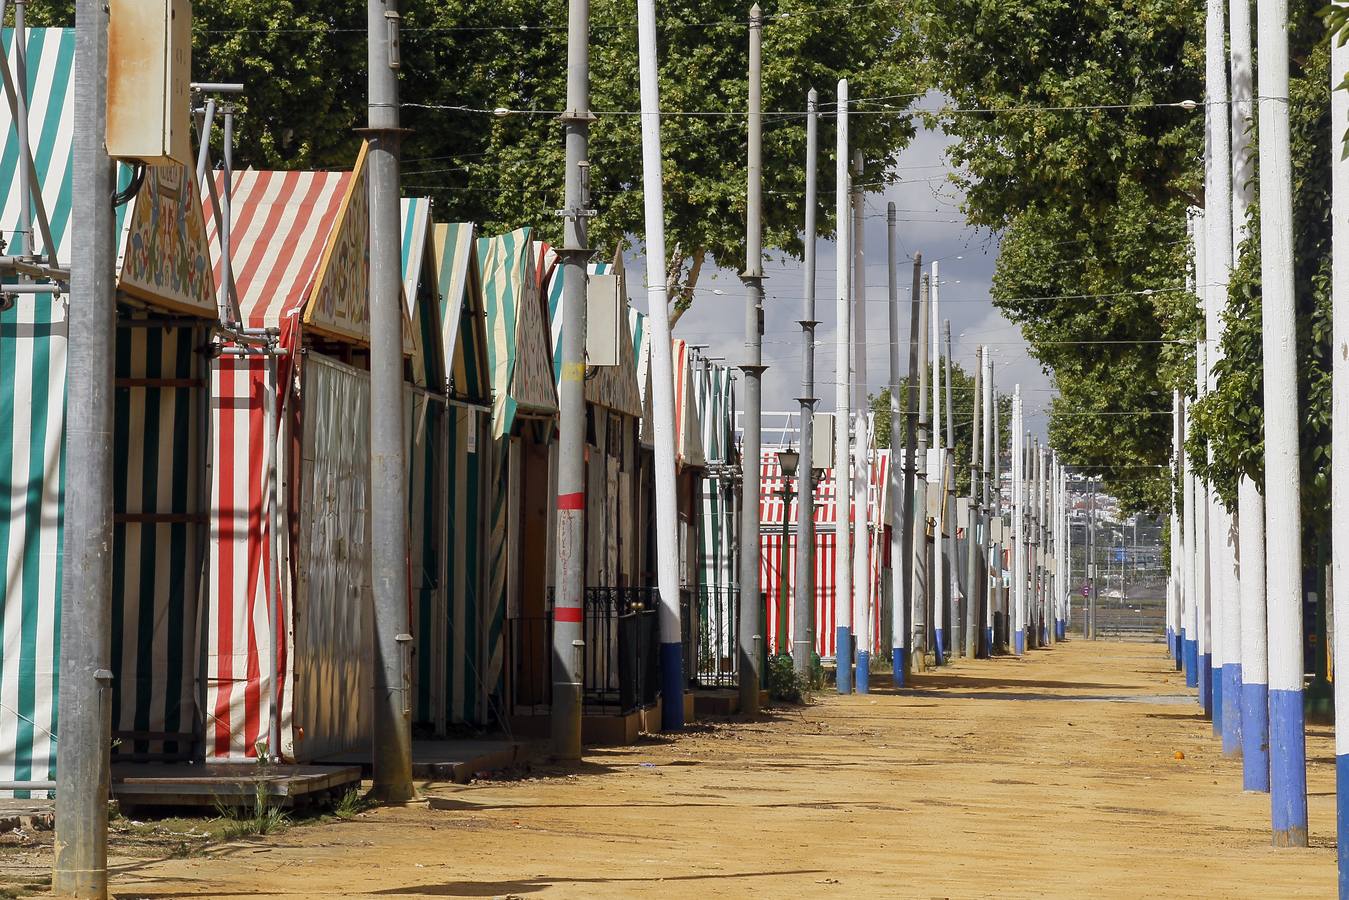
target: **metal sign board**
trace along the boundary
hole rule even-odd
[[[834,428],[835,418],[832,413],[816,413],[812,418],[812,462],[815,467],[824,468],[834,468],[834,447],[835,435]]]

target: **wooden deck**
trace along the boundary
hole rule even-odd
[[[262,768],[253,763],[230,764],[160,763],[114,763],[112,767],[112,794],[124,807],[246,805],[254,803],[260,788],[271,803],[288,809],[335,799],[361,783],[361,770],[356,766],[306,765],[276,765]]]

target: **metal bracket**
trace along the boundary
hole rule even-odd
[[[566,110],[557,115],[559,120],[565,122],[579,122],[588,123],[596,121],[597,117],[589,110],[582,111]]]
[[[598,211],[594,209],[574,208],[563,208],[555,211],[555,215],[565,218],[574,219],[587,219],[595,217]]]

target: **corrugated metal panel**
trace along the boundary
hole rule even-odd
[[[369,454],[370,391],[368,374],[311,352],[305,359],[302,374],[305,405],[299,490],[299,536],[296,571],[296,602],[288,607],[293,652],[289,654],[290,704],[283,691],[283,745],[292,759],[313,759],[352,749],[369,738],[369,698],[373,689],[369,621],[369,499],[370,495]]]
[[[204,479],[207,471],[205,450],[206,359],[198,350],[207,337],[204,329],[129,328],[117,333],[114,435],[114,532],[111,669],[115,675],[112,718],[114,732],[189,734],[196,732],[196,687],[199,602],[205,538]],[[186,755],[192,740],[127,740],[118,743],[115,753]]]
[[[488,322],[488,355],[494,393],[493,437],[499,438],[513,430],[517,413],[522,411],[548,415],[557,413],[556,391],[553,378],[549,331],[539,287],[529,229],[524,228],[496,237],[479,239],[477,249]]]

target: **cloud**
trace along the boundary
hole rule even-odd
[[[989,300],[989,290],[997,256],[997,237],[967,224],[960,212],[961,194],[948,177],[952,171],[945,152],[952,140],[942,131],[924,129],[900,158],[899,182],[864,198],[863,249],[865,269],[866,389],[873,394],[889,383],[889,332],[886,203],[896,205],[901,349],[901,372],[907,372],[913,253],[922,252],[925,271],[937,260],[941,282],[938,294],[940,318],[950,320],[954,360],[971,370],[977,344],[987,344],[993,352],[996,390],[1011,394],[1014,384],[1021,384],[1029,430],[1044,437],[1053,384],[1027,351],[1018,328],[1004,318]],[[773,256],[765,260],[765,320],[762,353],[765,371],[763,390],[766,440],[772,440],[772,411],[796,411],[802,391],[803,351],[800,321],[805,315],[802,261]],[[693,305],[676,326],[675,335],[734,365],[745,358],[746,289],[733,270],[705,267]],[[814,313],[817,321],[815,365],[818,410],[835,409],[836,369],[836,243],[818,240]],[[647,302],[640,289],[644,259],[638,249],[628,263],[635,305],[644,310]],[[820,166],[832,165],[832,147],[821,154]]]

